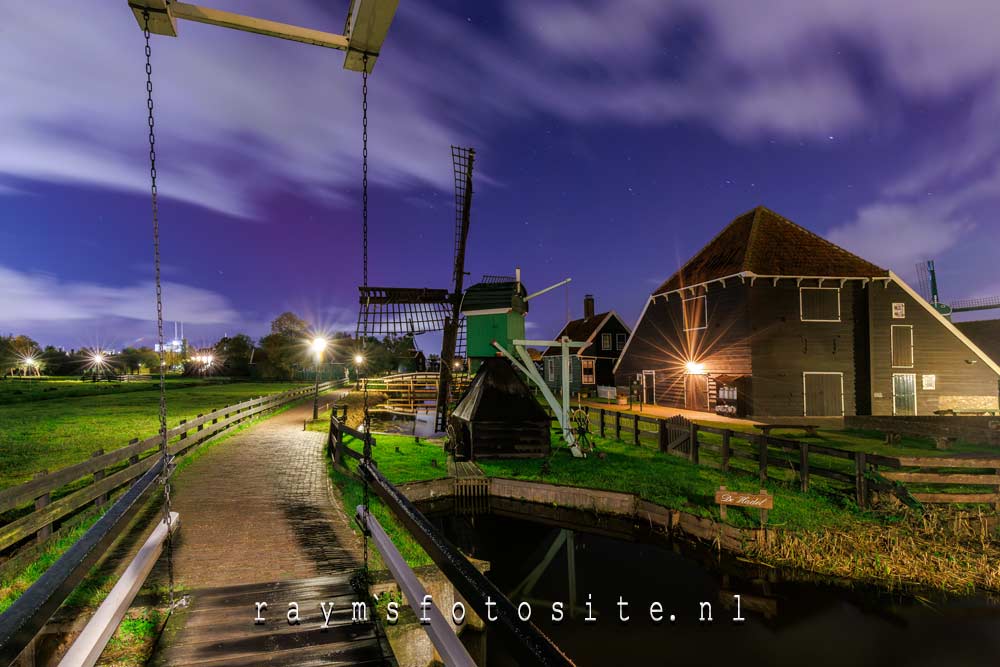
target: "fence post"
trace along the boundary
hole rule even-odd
[[[93,475],[94,483],[96,484],[105,478],[106,474],[106,469],[101,469],[94,472]],[[108,495],[105,493],[98,496],[94,501],[94,507],[102,507],[107,501]],[[98,449],[92,453],[91,458],[95,458],[104,454],[104,449]]]
[[[182,440],[187,438],[188,432],[185,430],[181,432],[180,437]],[[187,419],[184,419],[180,420],[179,425],[183,425],[187,423]]]
[[[197,428],[197,431],[202,431],[204,428],[204,423],[200,422]],[[204,416],[201,412],[197,416],[200,421],[203,416]]]
[[[134,465],[139,462],[139,457],[138,452],[129,457],[128,462],[129,466]],[[137,437],[132,439],[128,442],[128,446],[134,445],[139,442],[139,438]]]
[[[863,509],[867,507],[867,480],[865,476],[866,458],[866,454],[860,451],[855,453],[855,470],[856,492],[858,506]]]
[[[599,434],[601,438],[605,437],[605,409],[600,407],[599,414]]]
[[[218,423],[218,418],[217,414],[213,417],[212,424],[214,425]],[[213,414],[217,412],[217,409],[213,408],[211,411]]]
[[[640,446],[640,438],[639,415],[633,415],[633,444],[636,446]]]
[[[47,523],[36,532],[36,542],[41,543],[48,539],[52,533],[52,527],[51,523]],[[50,503],[51,497],[49,492],[47,492],[35,499],[35,512],[44,509]],[[44,476],[48,474],[48,470],[43,470],[33,475],[36,479]]]
[[[660,452],[666,453],[668,444],[668,432],[666,420],[661,418],[657,420],[658,426],[658,447]]]
[[[758,438],[758,450],[759,472],[759,477],[761,484],[766,483],[767,479],[768,452],[767,447],[767,437],[761,434]]]
[[[730,458],[731,453],[730,449],[731,445],[730,440],[732,433],[732,431],[728,429],[723,430],[721,452],[722,461],[721,466],[722,472],[727,473],[729,472]]]
[[[800,450],[800,481],[801,491],[804,493],[808,492],[809,488],[809,444],[805,442],[799,442]]]
[[[621,422],[620,418],[621,414],[617,409],[614,413],[614,417],[615,437],[616,441],[621,441]]]
[[[689,428],[689,458],[692,463],[699,464],[699,450],[698,435],[699,429],[698,425],[691,421]]]

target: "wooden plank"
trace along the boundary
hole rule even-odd
[[[729,472],[731,452],[731,445],[730,440],[732,432],[728,429],[722,431],[721,458],[722,456],[721,468],[723,472]]]
[[[881,476],[893,481],[913,483],[989,485],[1000,484],[1000,474],[954,474],[910,472],[882,472]]]
[[[926,503],[988,503],[992,504],[1000,500],[1000,495],[995,493],[983,494],[959,494],[937,493],[910,493],[916,500]]]
[[[901,466],[912,467],[947,468],[996,468],[1000,467],[1000,458],[990,457],[977,458],[973,457],[964,458],[946,457],[897,457]]]

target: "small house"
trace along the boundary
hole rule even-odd
[[[585,342],[589,345],[572,350],[570,361],[570,393],[575,394],[581,391],[595,393],[598,386],[615,386],[614,367],[626,344],[630,331],[628,326],[613,310],[596,314],[594,295],[586,295],[584,299],[584,317],[566,323],[554,340],[560,340],[564,336],[575,342]],[[558,393],[562,387],[562,373],[561,348],[553,346],[546,349],[542,354],[544,379],[547,385]]]
[[[614,371],[618,384],[638,383],[643,402],[727,415],[759,417],[873,415],[931,415],[940,410],[997,410],[1000,361],[994,359],[894,273],[857,256],[762,206],[740,215],[651,294]]]

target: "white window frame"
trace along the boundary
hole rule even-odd
[[[615,336],[615,351],[622,351],[627,343],[628,334],[624,333],[616,333]]]
[[[918,416],[919,412],[919,407],[917,383],[917,373],[893,373],[891,381],[892,383],[892,394],[893,416],[897,416],[896,405],[895,376],[905,376],[914,378],[914,412],[912,416]],[[903,415],[907,417],[912,415]]]
[[[557,381],[556,374],[556,365],[554,357],[549,356],[545,358],[545,362],[546,378],[548,382],[553,383]]]
[[[840,375],[841,397],[841,416],[846,416],[846,404],[844,382],[844,372],[829,372],[805,371],[803,374],[802,387],[803,385],[803,416],[808,417],[807,395],[806,376],[811,375]]]
[[[611,351],[613,348],[613,335],[610,333],[601,333],[601,351]]]
[[[656,379],[655,370],[641,370],[642,382],[642,389],[643,393],[641,402],[645,404],[645,393],[647,386],[647,378],[651,378],[653,403],[647,403],[650,405],[656,405]]]
[[[906,319],[906,302],[893,302],[891,309],[892,319]],[[898,311],[901,314],[897,314]],[[897,312],[897,307],[899,308]]]
[[[708,295],[698,295],[681,300],[682,304],[683,332],[696,331],[708,329],[707,296]],[[694,301],[698,299],[704,299],[704,305],[701,311],[702,313],[703,326],[692,327],[688,327],[688,320],[687,316],[688,310],[686,304],[690,301]]]
[[[842,322],[841,288],[827,287],[800,287],[800,321],[805,322]],[[803,300],[802,296],[805,290],[816,290],[835,291],[837,294],[837,319],[807,319],[804,317]]]
[[[590,358],[580,358],[581,378],[581,385],[592,385],[596,384],[596,359]],[[589,374],[591,381],[587,381],[588,374],[586,371],[586,365],[590,364],[591,371]]]
[[[915,353],[913,325],[890,325],[890,362],[892,368],[911,369],[915,368]],[[894,328],[906,328],[910,330],[910,347],[911,365],[896,365],[894,362]]]

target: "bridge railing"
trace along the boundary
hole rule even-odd
[[[375,436],[352,429],[338,419],[335,409],[331,415],[331,425],[328,448],[335,462],[342,465],[344,455],[358,460],[358,472],[417,542],[427,553],[456,590],[472,607],[480,617],[489,619],[495,624],[504,644],[518,659],[518,663],[547,666],[572,666],[572,662],[565,654],[530,622],[521,621],[514,605],[499,589],[471,564],[464,555],[448,542],[412,502],[379,472],[374,462],[365,456],[375,444]],[[348,446],[342,439],[346,434],[362,442],[366,452],[359,452]],[[361,518],[363,529],[370,530],[371,525]],[[403,588],[403,582],[397,577],[396,582]],[[407,594],[412,606],[414,598]]]
[[[34,536],[39,544],[51,537],[54,524],[89,505],[103,507],[112,493],[140,477],[156,463],[160,439],[159,434],[142,440],[134,439],[125,446],[108,452],[97,449],[88,460],[51,472],[40,472],[29,482],[0,491],[0,513],[28,506],[29,511],[0,526],[0,553]],[[182,454],[194,446],[250,418],[312,394],[315,386],[304,386],[285,392],[251,399],[200,415],[191,420],[183,420],[166,432],[169,439],[168,451],[173,455]],[[339,383],[322,383],[319,390],[326,391]]]

